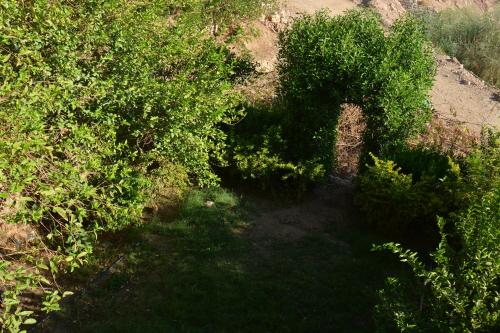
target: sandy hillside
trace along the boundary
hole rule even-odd
[[[500,90],[488,85],[467,70],[455,59],[444,56],[437,56],[436,60],[438,68],[434,86],[430,95],[437,117],[455,121],[476,132],[484,125],[500,128]],[[277,35],[279,30],[284,28],[295,17],[303,13],[309,14],[322,9],[326,9],[334,15],[340,14],[349,9],[353,9],[360,5],[361,1],[355,0],[290,0],[285,3],[280,11],[255,23],[254,27],[258,32],[258,37],[248,41],[246,45],[259,65],[260,71],[272,74],[275,70],[277,47]],[[384,22],[389,25],[397,18],[405,13],[407,8],[416,2],[413,0],[364,0],[364,4],[376,9],[381,15]],[[450,7],[462,7],[473,4],[482,8],[490,8],[496,0],[419,0],[418,3],[439,10]]]
[[[310,14],[322,9],[328,9],[333,14],[339,14],[349,9],[355,8],[357,5],[354,1],[348,0],[290,0],[285,4],[289,11],[295,14],[298,13],[306,13]]]

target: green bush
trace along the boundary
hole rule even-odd
[[[0,223],[29,223],[39,232],[39,248],[46,252],[44,256],[29,256],[23,259],[40,268],[36,279],[31,277],[21,290],[15,288],[15,282],[6,282],[16,265],[0,264],[0,280],[7,285],[2,302],[2,325],[13,331],[19,329],[20,318],[27,316],[16,297],[22,292],[43,285],[45,289],[51,290],[43,276],[67,268],[72,270],[81,265],[92,251],[92,245],[98,231],[122,229],[131,223],[140,221],[144,205],[150,192],[159,190],[165,177],[188,174],[192,182],[203,186],[217,183],[218,177],[212,172],[212,164],[221,160],[226,136],[218,126],[237,117],[240,97],[231,90],[239,63],[224,44],[210,37],[207,23],[201,14],[209,0],[161,1],[87,0],[78,2],[37,0],[31,1],[0,0]],[[250,12],[248,3],[244,12],[235,7],[231,12],[232,19],[248,16]],[[253,16],[261,10],[261,3],[255,4]]]
[[[358,184],[357,202],[370,222],[393,231],[407,231],[418,232],[435,230],[436,223],[436,216],[447,217],[466,207],[483,193],[489,191],[497,186],[500,176],[500,168],[499,133],[490,132],[483,133],[481,145],[471,154],[462,160],[455,160],[431,148],[422,146],[414,148],[401,148],[390,155],[394,160],[382,159],[372,155],[373,164],[368,164],[359,177]]]
[[[400,167],[393,161],[380,159],[372,155],[374,165],[368,165],[359,178],[359,190],[357,196],[357,202],[366,215],[368,221],[391,232],[401,232],[412,231],[422,232],[432,231],[435,225],[436,215],[445,216],[459,208],[459,198],[461,179],[460,167],[449,158],[446,168],[442,174],[431,173],[420,170],[421,174],[417,178],[411,173],[404,173]]]
[[[500,59],[497,54],[500,54],[500,6],[497,5],[492,11],[484,12],[476,8],[451,9],[437,13],[425,11],[420,13],[419,16],[425,23],[428,33],[434,44],[440,48],[449,55],[456,58],[462,62],[464,66],[486,80],[500,88]]]
[[[289,117],[295,120],[296,126],[287,129],[294,140],[294,149],[305,156],[309,154],[325,156],[331,155],[332,151],[331,141],[335,135],[331,132],[336,124],[340,102],[348,102],[360,105],[367,117],[368,127],[367,136],[377,151],[386,150],[422,130],[430,115],[427,94],[432,84],[434,73],[434,61],[423,30],[416,20],[409,16],[395,23],[387,37],[376,15],[368,11],[352,11],[345,15],[331,18],[322,13],[296,21],[281,37],[279,58],[280,94],[285,101]]]
[[[285,183],[302,190],[310,181],[320,180],[325,174],[322,165],[313,160],[297,161],[290,160],[286,152],[290,150],[287,141],[284,136],[283,111],[278,108],[261,108],[246,106],[247,115],[239,124],[229,127],[229,144],[230,148],[229,159],[230,163],[241,177],[245,180],[259,180],[262,186],[277,185]]]
[[[398,255],[401,261],[410,265],[414,277],[409,281],[392,278],[388,279],[386,288],[380,292],[381,302],[376,308],[376,318],[379,332],[497,332],[500,328],[500,140],[500,134],[490,132],[483,136],[482,145],[464,161],[458,180],[451,183],[456,195],[455,200],[444,206],[449,212],[447,219],[439,217],[437,223],[441,240],[438,247],[430,256],[431,261],[419,259],[418,253],[403,249],[399,244],[390,243],[378,248],[387,249]],[[414,185],[403,175],[397,174],[390,163],[376,160],[379,165],[391,165],[388,172],[382,170],[375,173],[380,178],[390,179],[385,174],[391,174],[396,181],[389,182],[397,189],[384,191],[384,199],[391,200],[392,196],[385,196],[386,192],[391,192],[397,203],[399,196],[394,195],[418,185],[418,180]],[[430,187],[416,199],[418,207],[427,207],[432,199],[435,188]],[[414,198],[406,195],[404,202],[400,202],[398,207],[392,202],[390,208],[402,215]],[[376,207],[378,211],[387,209],[387,202]],[[369,172],[374,172],[376,167],[371,167]],[[440,198],[447,196],[443,193]]]
[[[456,218],[447,222],[440,218],[441,241],[437,250],[432,253],[433,264],[429,267],[419,259],[417,253],[402,249],[398,244],[387,244],[382,247],[391,251],[400,257],[401,261],[409,264],[416,280],[410,282],[411,286],[404,287],[403,282],[389,278],[387,286],[381,293],[381,302],[376,308],[376,317],[379,332],[496,332],[500,327],[500,193],[499,187],[487,193]],[[445,225],[451,221],[453,232],[450,236],[445,233]]]
[[[344,101],[361,105],[368,121],[368,128],[365,138],[368,151],[388,153],[407,139],[422,130],[430,115],[427,93],[432,84],[434,72],[434,61],[423,31],[415,19],[408,17],[399,21],[387,36],[376,15],[368,11],[352,11],[342,16],[330,17],[323,13],[297,19],[280,37],[279,48],[279,84],[277,105],[267,112],[260,112],[249,116],[232,129],[234,158],[245,163],[235,163],[244,175],[256,177],[274,175],[277,179],[284,174],[293,179],[304,178],[308,181],[315,181],[333,170],[335,162],[334,150],[340,106]]]

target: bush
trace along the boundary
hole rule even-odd
[[[492,11],[484,12],[476,8],[451,9],[437,13],[431,12],[421,12],[419,15],[427,27],[428,34],[436,46],[440,48],[450,56],[455,57],[463,63],[465,67],[472,71],[488,82],[500,87],[500,60],[498,56],[500,53],[500,6],[497,5]]]
[[[368,151],[387,153],[413,135],[422,130],[430,115],[427,93],[432,84],[434,72],[434,62],[423,31],[415,19],[408,17],[396,23],[387,37],[377,16],[369,11],[352,11],[342,16],[330,17],[323,13],[297,19],[280,37],[279,68],[279,100],[272,110],[251,115],[232,130],[235,159],[246,163],[235,166],[244,174],[259,177],[264,174],[281,177],[283,172],[291,179],[306,179],[300,183],[317,180],[332,171],[335,163],[335,150],[336,131],[341,103],[350,102],[362,106],[367,119],[368,129],[365,138]]]
[[[288,117],[294,120],[295,125],[287,129],[294,141],[293,149],[299,154],[326,157],[332,154],[332,139],[340,104],[347,101],[361,106],[367,118],[369,143],[378,151],[387,150],[422,130],[430,115],[427,94],[432,85],[434,73],[434,61],[422,27],[410,16],[401,19],[391,28],[391,32],[386,36],[377,16],[370,11],[352,11],[345,15],[331,18],[322,13],[294,22],[293,26],[281,36],[279,57],[280,93],[286,104]]]
[[[376,318],[379,332],[497,332],[500,328],[500,166],[499,133],[490,133],[484,136],[482,146],[464,161],[458,198],[460,203],[452,214],[446,219],[438,217],[439,234],[441,240],[437,249],[431,253],[431,263],[420,259],[417,253],[404,249],[398,244],[390,243],[377,248],[390,250],[399,257],[401,261],[409,265],[413,273],[413,278],[409,281],[392,278],[388,279],[386,288],[380,292],[381,302],[376,308]],[[421,196],[422,206],[427,197]],[[384,210],[385,206],[378,206],[377,210]]]
[[[402,148],[398,151],[394,151],[391,156],[394,160],[385,160],[372,155],[373,165],[369,164],[359,177],[358,185],[357,201],[369,221],[391,231],[424,233],[428,231],[436,231],[436,216],[447,217],[466,207],[483,193],[494,189],[500,177],[499,133],[489,132],[483,133],[481,146],[463,160],[456,160],[439,152],[431,147],[420,146],[413,148]]]
[[[382,247],[391,251],[400,257],[401,261],[410,265],[416,280],[411,282],[412,286],[422,286],[422,288],[404,288],[401,281],[390,279],[386,289],[381,292],[381,302],[376,308],[376,316],[379,328],[377,332],[496,332],[500,327],[500,246],[500,189],[496,189],[487,193],[464,212],[451,222],[454,231],[449,237],[445,232],[445,221],[440,218],[441,241],[439,247],[432,255],[433,262],[430,268],[420,261],[416,253],[403,249],[397,244],[387,244]],[[447,239],[452,237],[453,241]]]
[[[357,201],[361,208],[366,214],[368,221],[391,232],[400,233],[410,231],[425,232],[434,230],[436,215],[447,216],[459,207],[458,193],[460,189],[461,175],[459,166],[449,158],[446,169],[440,173],[428,172],[421,170],[417,178],[411,173],[404,173],[393,160],[382,160],[372,155],[374,164],[367,167],[359,178],[359,191],[357,195]]]
[[[272,185],[276,185],[285,183],[299,189],[304,189],[308,182],[320,180],[325,174],[322,165],[313,160],[305,161],[292,161],[287,154],[289,144],[284,136],[283,111],[278,108],[266,109],[247,106],[247,114],[243,121],[233,127],[229,127],[229,144],[231,148],[229,156],[230,163],[241,177],[245,180],[259,180],[264,188]]]
[[[144,205],[151,191],[159,190],[165,178],[188,174],[192,182],[203,186],[216,184],[218,179],[212,170],[212,164],[221,160],[226,136],[218,126],[235,118],[240,97],[231,90],[238,62],[227,47],[209,36],[209,27],[199,14],[209,1],[126,1],[122,0],[102,1],[87,0],[78,2],[37,0],[27,1],[2,0],[0,4],[0,160],[0,223],[27,223],[38,229],[38,248],[44,255],[27,256],[25,264],[38,267],[36,279],[31,276],[22,284],[18,274],[13,275],[14,265],[0,264],[0,279],[2,283],[2,325],[15,332],[23,321],[19,319],[31,315],[21,309],[18,294],[42,285],[49,291],[51,283],[43,276],[68,268],[72,270],[82,264],[92,251],[92,244],[100,230],[114,231],[140,221]],[[241,13],[236,6],[230,17],[246,16],[250,10]],[[16,281],[24,287],[16,290]],[[254,14],[261,9],[258,3]]]

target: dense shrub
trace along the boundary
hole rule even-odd
[[[389,279],[386,289],[381,292],[381,302],[375,310],[380,332],[496,332],[500,327],[500,231],[500,191],[498,186],[495,190],[485,193],[482,198],[473,204],[455,219],[446,223],[451,223],[454,231],[449,237],[445,232],[445,221],[440,219],[441,239],[439,247],[432,255],[433,262],[431,267],[427,267],[418,257],[417,253],[402,249],[398,244],[386,244],[383,248],[389,249],[400,257],[401,261],[409,264],[415,276],[415,281],[411,281],[411,286],[404,287],[403,282],[396,279]]]
[[[471,154],[465,158],[457,160],[445,155],[437,150],[423,145],[412,148],[407,147],[393,152],[390,156],[393,160],[378,158],[372,154],[373,164],[369,164],[359,177],[358,184],[357,201],[369,221],[393,231],[410,231],[415,232],[430,231],[436,228],[436,216],[447,217],[465,207],[478,198],[481,194],[494,188],[500,174],[500,162],[498,141],[499,133],[483,132],[482,144]]]
[[[409,281],[392,278],[388,279],[386,288],[380,292],[381,301],[376,310],[376,318],[379,332],[497,332],[500,328],[500,148],[499,135],[489,133],[484,141],[483,146],[465,160],[460,187],[459,200],[461,204],[447,219],[437,218],[441,240],[437,249],[431,253],[431,262],[423,261],[416,252],[405,250],[398,244],[390,243],[380,247],[389,250],[398,255],[401,261],[409,264],[413,273],[413,279]],[[425,206],[426,197],[422,196],[420,206]],[[376,209],[383,210],[387,206],[381,205]]]
[[[354,11],[343,16],[331,18],[321,14],[298,21],[280,39],[280,93],[287,103],[288,115],[295,120],[307,131],[294,136],[297,142],[308,141],[329,143],[329,138],[320,134],[324,131],[329,132],[330,121],[336,119],[339,103],[347,101],[361,106],[367,117],[369,136],[378,149],[404,141],[413,134],[422,130],[422,126],[428,120],[429,112],[427,93],[432,84],[434,72],[434,63],[422,29],[412,17],[406,17],[399,21],[391,28],[391,32],[386,36],[376,15],[366,11]],[[324,148],[329,154],[332,147]]]
[[[335,145],[337,121],[341,103],[348,102],[360,105],[366,115],[368,126],[366,141],[368,150],[387,153],[413,135],[421,131],[430,114],[427,92],[431,88],[434,72],[434,62],[423,31],[415,19],[408,17],[395,24],[387,37],[376,15],[367,11],[352,11],[342,16],[330,17],[323,13],[298,19],[280,36],[278,105],[268,112],[251,115],[233,130],[236,160],[245,162],[237,165],[245,176],[259,178],[262,174],[280,176],[282,172],[289,173],[295,178],[317,179],[331,171],[335,162],[334,149]]]
[[[497,54],[500,54],[500,6],[497,5],[492,11],[484,12],[476,8],[468,8],[447,10],[438,13],[426,11],[420,13],[419,16],[425,23],[429,36],[436,45],[449,55],[457,58],[469,69],[485,80],[495,85],[500,87],[500,59]]]
[[[392,160],[382,160],[372,155],[374,164],[367,167],[359,178],[359,191],[357,195],[357,201],[361,208],[366,214],[368,221],[391,232],[421,231],[432,231],[435,225],[436,215],[445,216],[459,207],[458,194],[460,190],[461,176],[459,165],[449,159],[447,167],[442,174],[427,172],[420,170],[421,174],[417,177],[411,173],[404,173],[400,167]]]
[[[45,254],[25,257],[39,268],[35,279],[31,270],[22,291],[14,286],[23,274],[12,274],[14,266],[1,262],[0,273],[3,295],[1,324],[14,332],[30,313],[20,311],[18,294],[43,283],[46,290],[51,290],[41,271],[49,271],[54,274],[63,267],[77,268],[92,251],[92,243],[98,231],[119,229],[139,220],[149,192],[158,190],[162,178],[188,175],[195,184],[210,185],[218,181],[211,169],[212,162],[221,160],[225,137],[218,125],[237,117],[236,106],[241,98],[231,91],[237,60],[221,42],[210,37],[210,27],[201,14],[209,1],[197,0],[175,1],[127,1],[121,0],[99,1],[28,1],[0,0],[0,223],[28,223],[38,230],[38,241]],[[244,13],[238,9],[242,2],[234,0],[225,3],[232,6],[231,17],[250,15],[250,5],[246,4]],[[260,11],[260,4],[254,4],[253,16]]]
[[[247,180],[259,180],[262,186],[266,186],[286,183],[294,188],[303,189],[307,182],[320,180],[325,174],[324,166],[319,163],[320,156],[315,159],[294,161],[290,159],[286,152],[291,150],[285,136],[283,120],[286,116],[283,110],[278,107],[272,108],[257,108],[247,106],[247,114],[243,121],[236,125],[229,128],[229,139],[231,150],[229,156],[231,164],[238,175]]]

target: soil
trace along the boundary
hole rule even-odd
[[[500,96],[500,89],[495,88],[490,86],[472,73],[465,69],[456,59],[441,55],[436,57],[438,66],[434,86],[431,92],[431,99],[437,115],[442,119],[453,120],[460,122],[465,122],[465,126],[475,131],[480,131],[482,126],[492,126],[500,129],[500,103],[496,96]]]
[[[322,232],[334,225],[341,227],[349,225],[356,225],[360,220],[359,214],[354,203],[354,185],[352,180],[332,176],[327,184],[319,186],[303,200],[295,204],[288,204],[282,207],[274,201],[260,198],[251,198],[252,211],[258,212],[252,219],[253,226],[246,235],[254,240],[260,247],[265,246],[266,242],[279,241],[297,241],[312,233]],[[349,252],[349,244],[335,239],[334,235],[330,235],[331,240]]]

